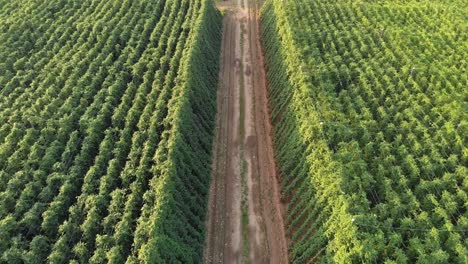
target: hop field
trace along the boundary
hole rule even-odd
[[[224,1],[198,0],[0,0],[0,263],[190,263],[237,262],[346,263],[468,263],[468,29],[466,1],[458,0],[228,0]],[[225,17],[214,7],[216,3]]]
[[[72,1],[59,0],[43,1],[0,1],[0,263],[172,263],[179,261],[186,263],[201,261],[204,238],[204,221],[210,176],[211,148],[215,117],[219,51],[221,35],[221,16],[210,1],[200,0],[154,1],[150,0]]]
[[[467,69],[468,48],[466,15],[468,11],[464,1],[355,1],[287,0],[283,1],[267,1],[262,11],[262,33],[268,70],[270,102],[275,130],[276,153],[282,176],[283,199],[288,202],[286,219],[287,231],[291,239],[290,256],[293,263],[468,263],[468,216],[467,212],[468,168],[468,151],[466,143],[468,134]]]

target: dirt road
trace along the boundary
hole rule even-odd
[[[218,94],[217,132],[214,145],[213,176],[210,194],[206,243],[204,258],[204,263],[288,263],[287,249],[275,162],[273,152],[263,57],[260,47],[258,9],[255,0],[232,0],[219,3],[218,8],[225,10],[222,51],[221,56],[220,87]]]

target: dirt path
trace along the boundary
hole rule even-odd
[[[218,92],[218,109],[217,130],[214,147],[213,176],[210,194],[206,243],[204,258],[204,263],[288,263],[287,250],[277,176],[273,152],[264,67],[259,37],[258,18],[258,9],[254,0],[232,0],[220,3],[219,8],[225,10],[220,77],[220,88]]]

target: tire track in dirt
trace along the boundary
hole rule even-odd
[[[270,120],[267,95],[266,76],[264,68],[264,62],[259,33],[259,14],[257,1],[252,0],[248,2],[249,29],[250,53],[251,59],[254,64],[252,72],[254,105],[253,106],[255,120],[256,144],[256,149],[257,155],[253,158],[257,160],[258,180],[258,188],[253,187],[250,195],[252,196],[256,194],[260,203],[264,232],[266,243],[266,262],[273,263],[288,263],[288,258],[287,243],[284,229],[283,214],[283,210],[280,199],[279,181],[274,158],[274,153],[271,134],[272,130]],[[257,258],[250,256],[254,260],[259,258]]]
[[[221,157],[225,154],[225,150],[227,135],[227,118],[223,116],[227,113],[228,102],[224,83],[220,83],[220,86],[218,90],[217,111],[218,115],[217,118],[216,135],[213,149],[212,180],[210,191],[209,206],[210,216],[208,220],[208,226],[217,226],[217,230],[223,237],[212,233],[213,229],[207,228],[207,240],[205,250],[205,255],[210,257],[209,261],[217,262],[219,257],[220,243],[224,243],[224,222],[218,220],[223,218],[225,203],[225,201],[223,197],[225,190],[223,171],[225,159]],[[228,25],[229,17],[226,16],[223,29],[222,50],[230,51],[230,42],[225,40],[228,34]],[[225,69],[225,65],[221,62],[220,75],[220,80],[224,80],[229,78],[226,73]],[[221,61],[226,61],[225,57],[227,53],[222,53]]]
[[[225,11],[223,39],[221,58],[220,83],[218,94],[218,108],[217,129],[213,151],[213,177],[210,193],[206,243],[204,258],[204,263],[288,263],[288,257],[275,163],[273,152],[264,66],[258,30],[259,22],[257,5],[251,0],[235,0],[221,3],[217,6]],[[247,198],[241,202],[243,196]]]

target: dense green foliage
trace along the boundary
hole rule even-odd
[[[17,263],[148,263],[201,262],[204,237],[204,227],[211,162],[211,140],[213,136],[221,27],[221,16],[210,0],[88,0],[12,1],[0,0],[0,262]]]
[[[468,55],[466,15],[468,11],[465,1],[386,1],[272,0],[267,2],[262,11],[262,33],[268,70],[269,90],[278,160],[282,176],[283,198],[289,202],[286,216],[288,232],[291,238],[290,252],[293,263],[305,263],[311,259],[324,263],[468,263],[468,168],[467,137],[468,133],[467,70],[466,59]]]

